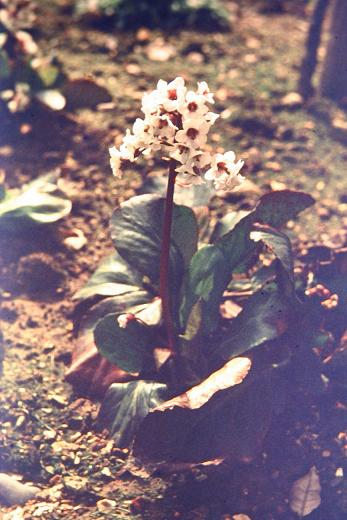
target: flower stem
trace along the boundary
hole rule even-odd
[[[176,163],[174,160],[170,160],[166,198],[165,202],[164,217],[161,248],[160,267],[159,289],[159,293],[162,302],[163,318],[167,333],[168,348],[173,351],[174,349],[174,327],[172,318],[169,285],[169,270],[170,248],[170,243],[172,220],[174,191],[176,175],[175,169]]]

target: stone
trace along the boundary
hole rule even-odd
[[[13,477],[3,473],[0,473],[0,501],[7,506],[20,505],[25,503],[29,500],[35,498],[39,491],[39,488],[27,484],[23,484]]]
[[[299,93],[295,92],[290,92],[283,97],[280,102],[281,106],[290,109],[294,109],[299,108],[301,107],[303,103],[303,99],[301,95]]]

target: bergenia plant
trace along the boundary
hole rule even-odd
[[[135,455],[154,460],[180,460],[197,461],[230,456],[248,460],[255,455],[270,425],[273,413],[281,399],[274,399],[274,388],[285,393],[286,385],[278,382],[290,381],[294,365],[304,362],[317,368],[310,329],[298,325],[297,317],[302,315],[306,301],[298,296],[294,281],[291,247],[288,238],[277,229],[313,203],[313,199],[304,193],[285,190],[265,194],[252,211],[233,212],[222,219],[211,233],[210,243],[198,244],[198,223],[193,209],[174,203],[175,184],[183,185],[190,191],[206,181],[219,189],[232,190],[244,181],[240,171],[244,163],[232,151],[212,155],[204,149],[208,133],[218,116],[209,109],[214,97],[205,82],[198,83],[197,91],[187,90],[183,78],[177,78],[170,83],[160,80],[155,91],[144,95],[142,102],[143,119],[137,119],[119,146],[110,148],[112,170],[119,178],[129,161],[158,152],[168,166],[167,195],[145,194],[131,198],[114,211],[110,231],[117,252],[103,262],[87,284],[75,295],[84,314],[80,323],[74,368],[78,367],[84,352],[96,348],[105,359],[103,369],[94,364],[89,375],[95,383],[95,370],[110,383],[98,417],[101,427],[107,426],[119,447],[133,445]],[[260,265],[259,253],[265,246],[269,266]],[[312,373],[320,384],[320,370]],[[225,313],[225,305],[231,306],[232,312]],[[302,347],[297,359],[298,345]]]
[[[163,318],[167,333],[167,348],[174,352],[175,334],[171,307],[168,275],[169,277],[169,258],[174,190],[175,182],[185,186],[198,185],[205,182],[204,179],[213,180],[217,189],[232,189],[240,184],[245,179],[238,173],[243,165],[242,159],[235,163],[235,154],[231,151],[213,156],[202,149],[207,141],[208,132],[219,116],[208,108],[214,103],[213,95],[210,91],[206,82],[200,82],[196,91],[188,91],[183,78],[179,77],[169,83],[160,79],[156,90],[144,95],[141,107],[145,117],[136,119],[132,131],[127,130],[119,149],[114,147],[110,148],[110,162],[114,175],[119,177],[122,173],[122,166],[128,161],[134,162],[141,153],[145,155],[159,151],[168,161],[168,183],[166,196],[161,248],[159,287],[159,293],[163,310]]]

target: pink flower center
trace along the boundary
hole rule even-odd
[[[217,165],[218,170],[228,172],[227,167],[225,162],[218,162]]]
[[[189,138],[193,140],[198,136],[199,132],[197,129],[193,128],[189,128],[186,133]]]
[[[190,102],[187,107],[190,112],[194,112],[197,111],[198,107],[197,103],[195,102]]]
[[[176,111],[172,111],[174,112],[170,112],[167,114],[171,122],[178,128],[182,128],[182,118],[180,114]]]
[[[171,89],[173,90],[168,90],[168,99],[171,100],[177,100],[177,93],[176,89]]]
[[[160,129],[164,128],[168,126],[168,121],[164,119],[160,119],[159,122],[159,129]]]

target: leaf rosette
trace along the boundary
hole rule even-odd
[[[111,234],[116,250],[115,255],[103,262],[87,284],[76,296],[88,310],[82,321],[77,342],[100,354],[119,370],[107,392],[102,405],[99,420],[101,425],[108,428],[118,444],[123,447],[134,444],[134,452],[146,460],[200,461],[218,457],[234,457],[244,460],[254,457],[264,438],[276,409],[273,393],[273,385],[278,373],[288,374],[293,363],[297,363],[290,346],[298,314],[303,313],[303,303],[298,297],[294,282],[292,250],[288,238],[278,229],[314,202],[310,195],[286,190],[264,195],[253,211],[235,216],[213,233],[211,243],[197,246],[198,232],[195,213],[186,206],[175,204],[170,249],[169,283],[171,292],[175,340],[175,353],[167,348],[167,333],[158,312],[159,266],[165,199],[154,195],[140,195],[122,204],[112,217]],[[253,287],[247,301],[242,301],[241,312],[231,320],[222,320],[220,307],[234,274],[240,272],[249,273],[248,286]],[[257,260],[262,249],[272,258],[272,264],[266,270]],[[319,362],[314,370],[320,371]]]

